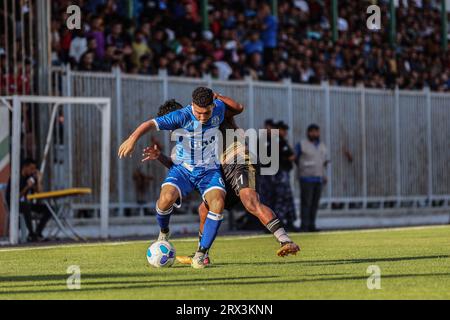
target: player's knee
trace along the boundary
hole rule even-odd
[[[219,196],[215,196],[217,197],[214,197],[208,201],[209,211],[219,214],[223,212],[224,208],[224,198]]]
[[[158,201],[158,208],[163,211],[165,211],[171,208],[178,198],[179,196],[177,191],[166,191],[162,192]]]

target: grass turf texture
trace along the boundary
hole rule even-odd
[[[283,259],[275,256],[277,245],[270,236],[243,238],[218,238],[212,253],[214,267],[203,270],[193,270],[188,266],[176,265],[169,269],[154,269],[147,265],[145,254],[149,243],[139,242],[116,244],[96,244],[54,247],[48,248],[0,249],[0,299],[432,299],[450,299],[450,226],[438,227],[313,234],[300,234],[293,237],[303,247],[300,255]],[[67,268],[71,265],[79,265],[81,269],[81,290],[70,291],[66,288]],[[381,267],[381,290],[368,290],[367,285],[367,269],[371,264]],[[173,241],[178,254],[189,254],[195,249],[196,239]]]

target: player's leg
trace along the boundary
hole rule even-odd
[[[226,194],[224,190],[216,189],[207,192],[204,197],[209,209],[206,219],[204,223],[203,232],[200,243],[200,250],[205,252],[210,249],[216,237],[221,224],[223,220],[223,214],[225,198]]]
[[[233,188],[233,192],[237,193],[242,203],[248,212],[258,218],[262,225],[264,225],[274,236],[281,245],[281,249],[276,253],[280,256],[285,256],[291,254],[295,254],[301,249],[289,237],[282,223],[275,213],[266,205],[262,203],[258,192],[257,191],[259,177],[257,167],[251,164],[246,164],[244,165],[230,165],[223,168],[227,183]]]
[[[173,211],[174,206],[178,199],[182,202],[183,197],[192,191],[193,187],[189,180],[189,177],[182,167],[178,166],[173,166],[169,171],[166,179],[162,186],[159,198],[156,204],[156,215],[160,230],[160,234],[157,240],[164,241],[169,241],[170,231],[169,227],[171,215]]]
[[[192,266],[195,268],[203,268],[206,266],[205,261],[206,254],[211,247],[218,233],[221,224],[223,220],[222,212],[224,211],[226,191],[221,172],[220,170],[210,170],[197,180],[197,188],[202,194],[203,199],[207,205],[208,211],[207,217],[203,229],[203,234],[200,240],[200,246],[192,261]]]
[[[170,230],[169,227],[171,215],[173,211],[173,206],[178,198],[180,197],[178,190],[175,186],[169,185],[164,185],[161,189],[160,196],[156,204],[156,216],[158,224],[160,228],[160,235],[158,240],[163,241],[167,241],[169,238],[169,234]]]
[[[282,257],[291,254],[296,254],[300,250],[299,246],[292,241],[284,228],[282,223],[271,209],[265,205],[261,203],[258,193],[253,188],[245,188],[240,190],[240,199],[247,211],[259,219],[261,223],[270,231],[281,245],[281,249],[278,250],[277,254]]]
[[[204,225],[207,219],[208,213],[209,213],[209,209],[206,204],[205,202],[202,202],[198,208],[198,212],[200,220],[199,233],[199,237],[198,248],[200,248],[200,243],[203,235]],[[195,252],[194,254],[186,256],[178,255],[177,254],[176,259],[179,263],[184,264],[192,264],[192,260],[195,255]],[[211,263],[209,256],[209,252],[207,252],[207,256],[205,259],[205,264],[208,265]]]
[[[200,236],[203,234],[204,226],[205,223],[208,215],[209,209],[206,203],[204,202],[202,202],[198,208],[198,212],[200,220],[199,232]]]

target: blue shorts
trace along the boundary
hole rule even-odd
[[[182,165],[173,165],[168,173],[166,178],[162,186],[171,185],[178,189],[180,196],[180,204],[176,205],[176,207],[180,207],[182,202],[183,197],[185,197],[195,190],[199,191],[204,201],[205,201],[205,195],[210,191],[216,189],[221,190],[226,193],[225,185],[220,168],[215,169],[195,168],[190,170]]]

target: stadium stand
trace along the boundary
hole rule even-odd
[[[389,45],[387,28],[388,22],[388,1],[375,1],[383,10],[383,27],[380,32],[372,32],[367,29],[365,16],[357,13],[366,11],[368,1],[339,1],[339,39],[335,45],[331,40],[329,1],[279,0],[278,20],[271,16],[270,8],[259,1],[219,0],[209,1],[210,31],[202,31],[198,3],[192,0],[179,1],[99,0],[77,2],[83,4],[84,24],[82,31],[72,32],[63,27],[66,17],[65,8],[74,1],[60,0],[54,7],[52,26],[53,50],[53,63],[57,65],[70,62],[74,69],[89,71],[110,71],[112,67],[120,67],[123,71],[133,74],[157,74],[158,70],[166,69],[170,75],[199,78],[208,73],[213,79],[238,80],[250,75],[256,80],[279,81],[290,77],[295,83],[318,84],[327,79],[332,85],[353,86],[363,84],[369,88],[393,88],[397,86],[401,89],[420,90],[426,86],[435,91],[450,91],[450,58],[440,47],[440,20],[439,1],[432,0],[400,1],[397,10],[397,44],[394,49]]]

